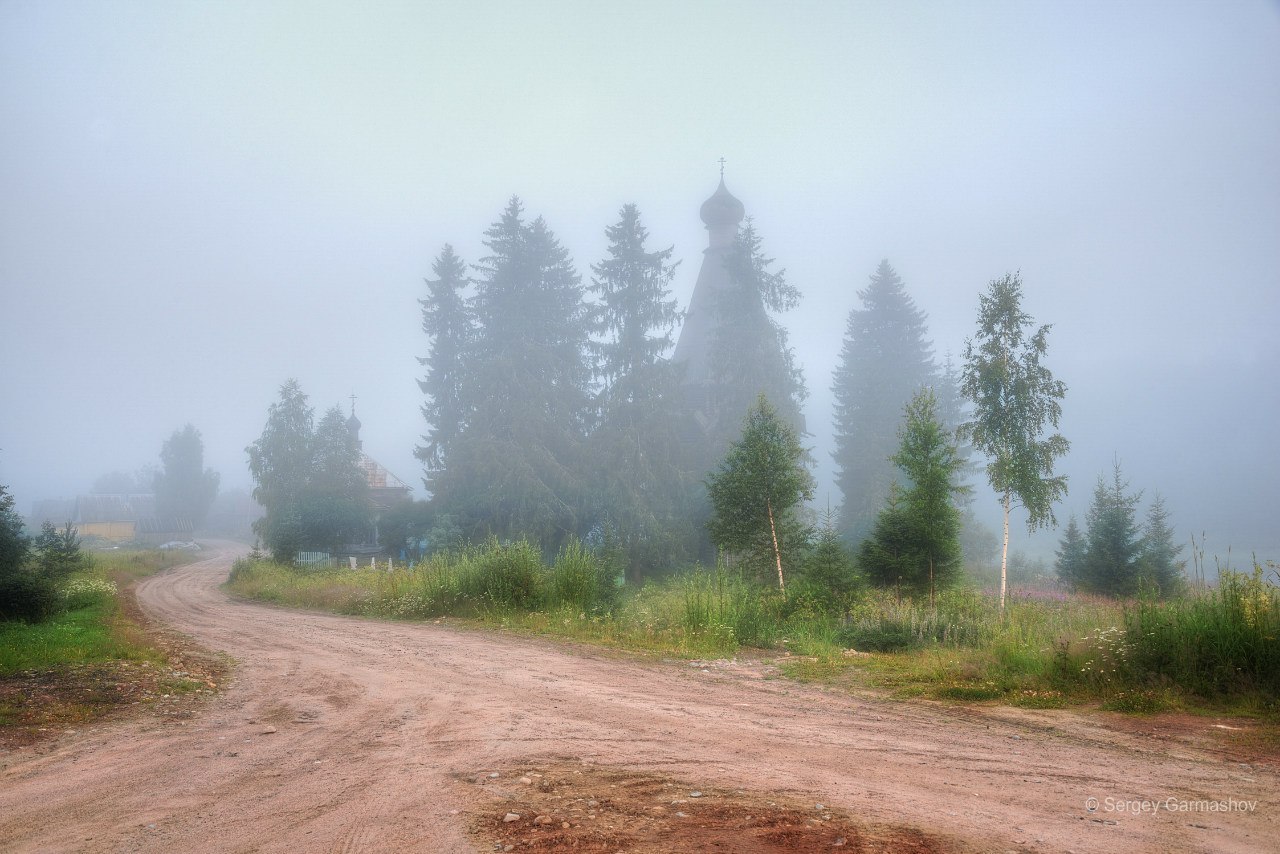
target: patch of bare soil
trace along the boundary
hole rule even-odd
[[[156,651],[155,660],[117,661],[26,671],[0,678],[0,750],[12,750],[31,746],[63,734],[73,734],[82,727],[144,713],[171,720],[190,719],[199,707],[228,677],[231,659],[202,648],[189,637],[147,616],[138,604],[132,586],[123,593],[117,629],[133,636],[142,645]]]
[[[1238,717],[1217,717],[1176,712],[1169,712],[1146,716],[1133,716],[1105,712],[1099,714],[1110,729],[1147,738],[1157,743],[1163,742],[1173,745],[1193,745],[1207,753],[1218,755],[1229,762],[1266,765],[1274,768],[1280,765],[1280,730],[1274,722]]]
[[[786,852],[896,852],[903,854],[937,854],[975,850],[959,842],[912,827],[863,821],[822,803],[689,782],[653,774],[563,760],[537,763],[462,777],[478,790],[477,803],[468,811],[473,835],[483,850],[526,852],[579,852],[583,854],[612,854],[623,851],[638,854],[693,854],[718,851],[751,854]]]

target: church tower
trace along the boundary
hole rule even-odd
[[[745,214],[744,205],[726,189],[722,170],[720,182],[716,192],[701,205],[700,214],[708,232],[708,244],[672,360],[683,367],[686,398],[692,415],[705,435],[711,434],[717,420],[711,399],[714,371],[711,363],[712,345],[716,331],[718,310],[717,303],[730,286],[726,262]]]

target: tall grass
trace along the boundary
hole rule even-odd
[[[683,626],[690,633],[703,636],[713,647],[729,652],[741,646],[770,647],[781,634],[780,619],[780,598],[769,588],[764,588],[719,562],[712,572],[694,571],[679,580],[684,596]]]
[[[539,550],[525,539],[503,544],[494,538],[480,546],[434,555],[418,566],[387,571],[376,569],[302,569],[261,561],[240,560],[234,565],[229,585],[233,591],[259,600],[361,615],[412,619],[453,615],[473,617],[565,607],[587,612],[607,612],[615,606],[618,596],[608,565],[574,540],[567,545],[550,568],[544,564]]]
[[[611,562],[585,548],[578,540],[573,539],[562,550],[550,572],[548,593],[552,601],[569,608],[576,608],[582,611],[613,611],[618,604],[619,594],[616,579],[617,574]]]
[[[1130,648],[1130,664],[1140,675],[1172,683],[1205,697],[1258,692],[1273,698],[1280,697],[1280,592],[1266,580],[1265,571],[1276,572],[1274,563],[1266,570],[1255,563],[1253,574],[1222,571],[1216,588],[1168,602],[1142,601],[1125,610],[1125,621]]]

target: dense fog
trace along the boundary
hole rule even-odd
[[[1046,363],[1068,388],[1060,430],[1073,444],[1061,467],[1072,479],[1058,518],[1084,515],[1095,480],[1119,459],[1134,489],[1164,495],[1180,534],[1205,533],[1210,553],[1280,558],[1280,456],[1275,437],[1280,407],[1280,6],[1256,3],[875,3],[481,3],[417,4],[5,2],[0,12],[0,476],[26,513],[38,500],[84,494],[101,474],[156,464],[162,442],[186,422],[198,427],[223,489],[250,487],[245,448],[257,438],[281,383],[296,377],[320,413],[355,396],[365,450],[421,494],[420,436],[423,280],[445,242],[476,263],[484,234],[514,193],[559,236],[585,281],[607,247],[605,232],[624,203],[637,203],[656,249],[674,245],[676,298],[686,308],[708,240],[698,210],[723,176],[803,301],[782,317],[810,392],[805,414],[818,471],[817,505],[840,504],[832,483],[830,384],[848,313],[882,259],[888,259],[927,318],[935,355],[958,362],[988,281],[1020,270],[1029,314],[1052,327]],[[1012,548],[1048,555],[1059,535],[1015,530]],[[997,500],[982,492],[975,507],[993,530],[1001,523]]]

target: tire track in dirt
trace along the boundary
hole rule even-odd
[[[557,645],[550,642],[428,624],[383,623],[233,601],[218,589],[237,550],[226,544],[214,557],[146,579],[137,591],[146,612],[238,662],[234,683],[193,721],[129,720],[54,743],[39,756],[7,756],[0,777],[0,849],[7,851],[476,851],[464,816],[477,791],[459,780],[486,770],[566,759],[712,785],[818,800],[869,822],[914,827],[967,841],[984,850],[1085,851],[1260,851],[1273,848],[1280,829],[1280,776],[1271,764],[1246,767],[1188,744],[1172,745],[1108,729],[1095,718],[1068,712],[959,710],[838,693],[779,680],[762,680]],[[1088,813],[1086,798],[1257,800],[1250,813]]]

